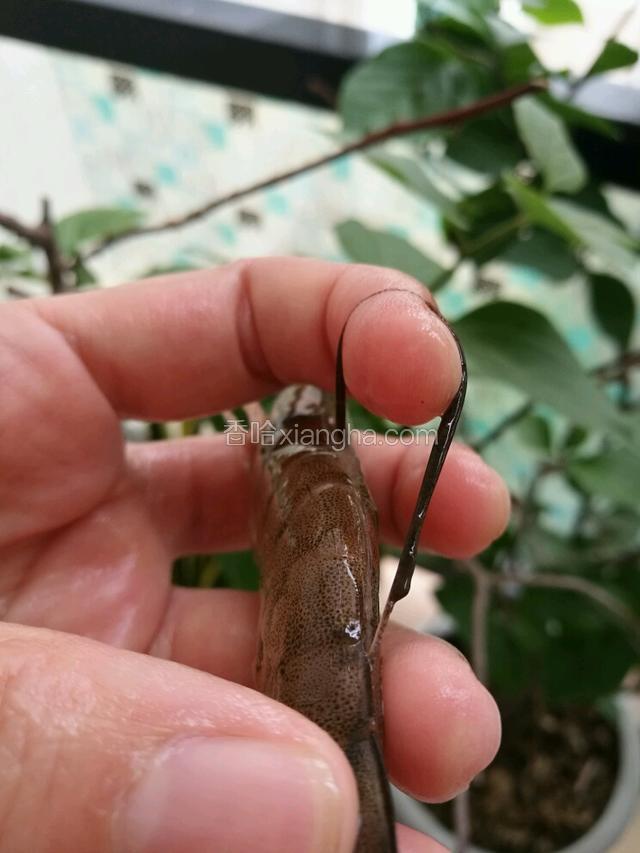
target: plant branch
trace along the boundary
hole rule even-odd
[[[34,247],[42,250],[46,257],[48,272],[48,279],[53,293],[59,293],[65,291],[64,280],[64,273],[65,265],[56,239],[54,227],[52,223],[49,199],[45,198],[42,203],[42,218],[40,224],[34,227],[26,225],[10,215],[0,212],[0,227],[14,234]]]
[[[453,803],[455,836],[456,842],[455,853],[465,853],[471,841],[471,821],[469,797],[469,790],[467,789],[456,796]]]
[[[44,236],[44,241],[42,248],[45,254],[47,260],[49,280],[53,293],[60,293],[65,290],[64,277],[64,264],[57,241],[54,226],[52,222],[50,204],[48,199],[44,198],[42,204],[43,213],[41,226]]]
[[[204,217],[222,207],[256,192],[270,188],[293,178],[315,170],[350,154],[362,151],[388,140],[435,128],[454,125],[506,106],[523,95],[546,90],[547,86],[545,80],[533,80],[488,96],[466,106],[422,117],[415,120],[397,122],[381,130],[370,133],[330,153],[288,170],[211,200],[181,216],[153,225],[136,227],[106,238],[85,255],[85,260],[95,256],[111,246],[134,237],[159,233],[180,228]]]
[[[592,374],[603,381],[609,381],[625,377],[629,368],[640,366],[640,350],[631,350],[624,353],[612,362],[600,366],[593,369]]]
[[[503,433],[523,419],[533,409],[533,402],[528,400],[500,421],[488,432],[474,443],[471,445],[476,452],[480,452],[496,440],[501,437]]]
[[[465,568],[472,577],[475,585],[472,602],[471,623],[471,663],[478,680],[486,686],[488,679],[488,650],[487,646],[488,634],[488,615],[491,598],[491,590],[494,576],[490,573],[476,560],[469,560],[463,564]]]
[[[492,586],[492,575],[477,561],[468,561],[465,566],[473,577],[474,583],[471,617],[471,661],[472,667],[479,681],[486,685],[488,681],[488,625]],[[471,822],[469,790],[460,793],[454,800],[454,817],[456,841],[456,853],[465,853],[471,841]]]
[[[539,573],[523,576],[519,575],[513,579],[519,584],[530,587],[551,588],[577,592],[597,603],[624,624],[634,636],[636,641],[640,640],[640,622],[636,617],[632,609],[616,596],[597,584],[583,577],[562,574]],[[503,582],[511,580],[508,576],[503,576],[499,579]]]
[[[633,610],[620,599],[598,584],[583,577],[574,575],[549,573],[525,574],[511,572],[507,574],[496,574],[487,570],[476,558],[464,561],[459,561],[458,565],[474,578],[476,585],[476,591],[473,606],[474,614],[479,606],[477,602],[478,591],[482,586],[490,588],[507,587],[515,584],[527,587],[552,588],[576,592],[591,600],[607,611],[625,626],[633,637],[635,646],[640,646],[640,622]],[[476,629],[472,620],[472,659],[479,649],[473,650],[474,644],[484,643],[484,651],[480,648],[480,665],[484,667],[486,659],[486,634],[478,633],[483,629]],[[480,677],[476,669],[476,674]]]

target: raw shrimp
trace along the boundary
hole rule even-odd
[[[253,510],[254,549],[262,577],[260,626],[256,670],[258,690],[300,712],[327,731],[345,752],[356,777],[360,803],[360,829],[354,853],[396,853],[392,800],[382,752],[383,726],[381,683],[380,638],[395,602],[408,593],[416,559],[418,539],[426,511],[460,416],[466,388],[466,367],[461,347],[462,381],[452,403],[443,415],[427,467],[390,595],[381,617],[379,611],[379,554],[376,510],[365,483],[346,428],[341,336],[338,348],[336,398],[311,386],[294,386],[284,390],[275,401],[270,418],[276,430],[254,456],[256,492]]]

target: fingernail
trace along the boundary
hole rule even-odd
[[[295,747],[241,738],[187,738],[169,744],[155,755],[115,816],[114,853],[208,853],[215,851],[278,853],[336,853],[348,850],[350,842],[341,803],[341,792],[330,767],[322,759]]]

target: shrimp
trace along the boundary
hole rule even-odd
[[[453,401],[443,416],[427,467],[392,588],[381,617],[379,610],[379,556],[377,514],[346,431],[341,335],[337,356],[336,397],[311,386],[293,386],[284,390],[275,401],[270,418],[277,429],[270,445],[263,444],[254,456],[253,548],[261,573],[261,608],[256,666],[256,687],[267,695],[299,711],[330,734],[346,754],[356,778],[360,805],[360,828],[354,853],[395,853],[397,849],[390,787],[383,759],[383,713],[381,689],[380,639],[394,604],[408,593],[417,555],[417,542],[426,511],[460,416],[466,388],[466,366],[461,346],[462,381]]]

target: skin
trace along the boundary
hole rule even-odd
[[[322,731],[298,714],[252,690],[258,606],[255,595],[237,592],[172,589],[169,568],[176,555],[245,547],[249,543],[249,454],[217,437],[125,446],[119,426],[120,418],[184,419],[238,405],[296,381],[331,388],[335,346],[348,311],[366,295],[387,287],[423,290],[412,280],[388,270],[296,259],[260,259],[83,294],[0,305],[0,471],[0,611],[0,851],[152,851],[250,850],[261,836],[264,851],[299,849],[295,813],[277,819],[288,778],[278,774],[279,753],[326,769],[332,778],[332,843],[317,849],[350,851],[356,834],[357,802],[352,774],[340,750]],[[500,725],[495,704],[457,652],[438,640],[391,628],[383,641],[387,766],[395,782],[424,801],[450,798],[492,759],[499,743]],[[352,395],[375,411],[399,422],[422,423],[443,409],[457,386],[460,371],[453,341],[436,317],[416,310],[415,301],[395,292],[365,305],[350,324],[344,345],[345,375]],[[504,529],[510,505],[502,480],[469,450],[453,447],[435,495],[422,544],[459,557],[480,551]],[[396,543],[410,515],[424,458],[420,448],[364,448],[362,467],[379,510],[382,534]],[[265,773],[273,766],[272,818],[266,828],[258,804],[241,815],[192,831],[225,793],[225,784],[204,785],[214,771],[232,786],[242,765],[239,744],[262,743]],[[163,767],[180,771],[180,749],[218,749],[216,762],[195,764],[203,781],[174,821],[169,808],[141,808],[171,789]],[[441,850],[438,845],[410,831],[399,831],[401,853]],[[256,786],[239,778],[249,804]],[[207,799],[198,813],[200,790]]]

